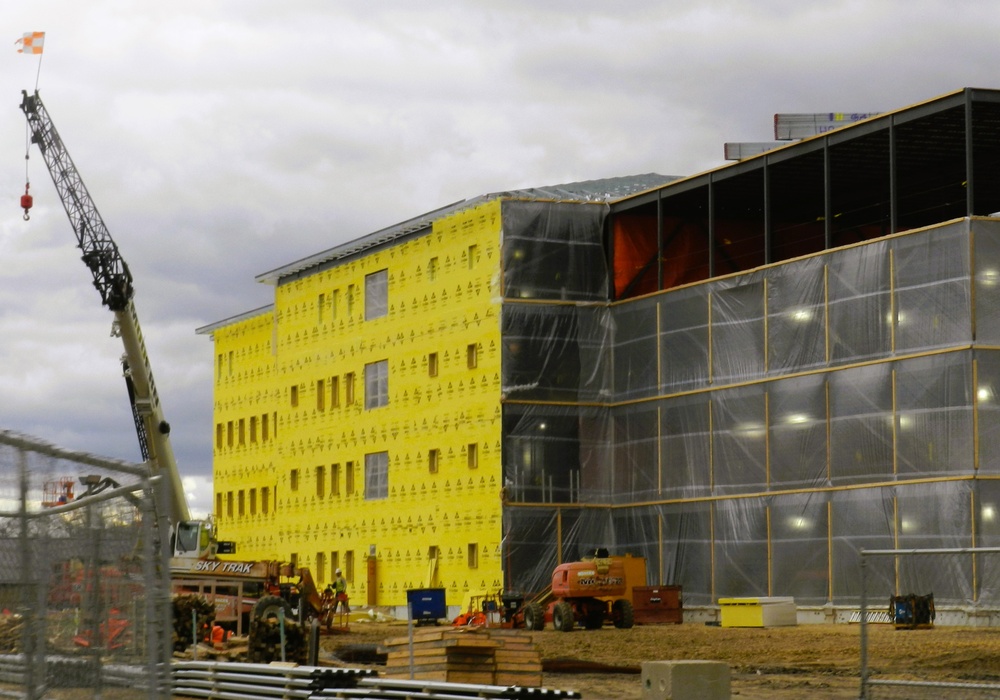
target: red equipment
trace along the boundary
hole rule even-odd
[[[30,183],[26,183],[25,192],[20,199],[20,205],[24,211],[23,219],[26,221],[30,219],[29,211],[33,205],[33,198],[29,193]]]
[[[552,600],[548,604],[547,616],[543,611],[541,603],[533,601],[526,606],[523,613],[525,626],[531,629],[539,630],[543,628],[545,617],[550,617],[556,630],[570,632],[579,621],[586,629],[599,629],[608,621],[618,628],[629,629],[634,625],[634,613],[632,602],[623,596],[627,590],[625,566],[621,558],[609,556],[607,550],[602,548],[595,551],[594,555],[580,561],[561,564],[553,570],[551,592]]]

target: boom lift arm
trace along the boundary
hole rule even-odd
[[[170,521],[177,526],[190,520],[190,515],[169,436],[170,427],[164,418],[133,301],[134,291],[132,276],[82,180],[37,91],[32,96],[23,90],[20,108],[25,115],[31,134],[31,141],[38,146],[73,228],[84,262],[90,271],[103,302],[115,315],[112,334],[121,337],[125,351],[122,361],[143,458],[148,462],[152,473],[165,475],[170,481]]]

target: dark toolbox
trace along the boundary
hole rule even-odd
[[[644,586],[633,588],[633,600],[634,618],[636,624],[681,624],[683,620],[682,591],[681,586]]]

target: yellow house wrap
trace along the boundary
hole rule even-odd
[[[343,568],[354,604],[404,605],[408,588],[444,587],[450,604],[458,604],[469,595],[501,589],[501,441],[499,289],[500,200],[493,200],[433,221],[429,230],[368,252],[307,270],[276,285],[273,305],[215,324],[214,464],[215,516],[223,538],[236,541],[240,559],[281,559],[310,568],[320,585],[332,581],[335,569]]]

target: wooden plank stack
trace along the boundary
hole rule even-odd
[[[499,685],[514,685],[524,687],[542,687],[542,665],[540,653],[533,643],[530,635],[510,630],[494,630],[492,637],[500,643],[495,652],[495,661],[496,667],[494,684]]]
[[[380,650],[387,655],[386,667],[382,674],[391,678],[434,680],[459,683],[529,687],[540,687],[542,683],[542,667],[540,654],[534,645],[529,634],[508,630],[463,627],[448,629],[415,630],[411,643],[410,637],[401,637],[387,640]]]

